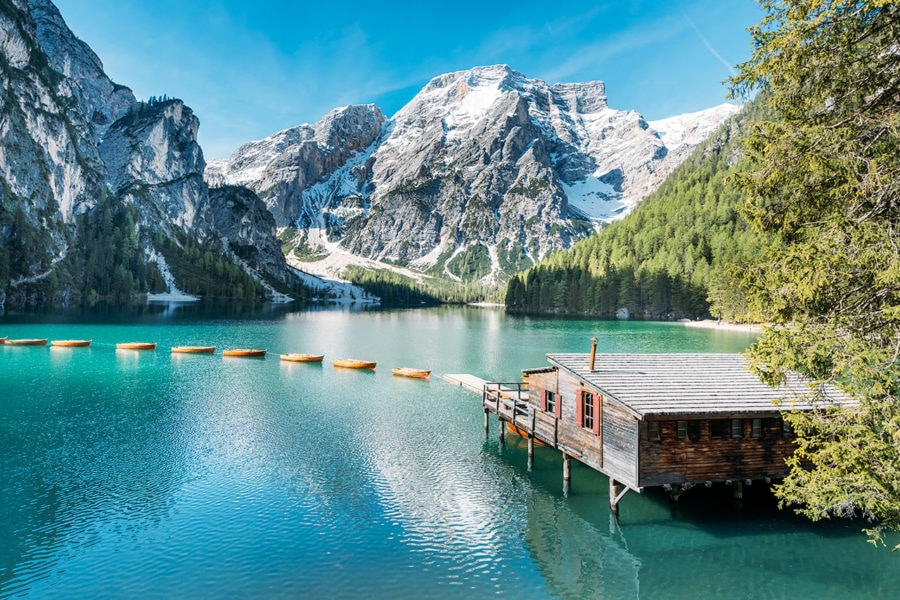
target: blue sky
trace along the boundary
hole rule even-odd
[[[316,121],[333,108],[349,104],[375,103],[390,117],[434,76],[477,66],[504,63],[530,77],[553,83],[604,80],[611,108],[637,110],[650,120],[702,109],[724,102],[728,90],[721,82],[730,75],[730,67],[750,57],[750,39],[746,29],[761,20],[762,12],[754,0],[582,1],[567,0],[502,2],[459,0],[449,3],[406,0],[388,3],[329,0],[287,2],[275,0],[55,0],[70,28],[97,52],[112,80],[132,88],[139,99],[162,94],[183,99],[201,119],[200,140],[207,158],[228,156],[239,144],[303,123]]]

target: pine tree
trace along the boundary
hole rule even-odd
[[[743,278],[749,309],[758,319],[772,323],[751,351],[752,364],[764,379],[776,384],[788,369],[799,372],[817,383],[834,383],[859,400],[859,408],[842,411],[828,405],[811,414],[787,415],[799,437],[790,475],[776,491],[780,499],[813,519],[860,514],[873,521],[868,533],[876,544],[884,531],[900,529],[900,225],[900,7],[895,0],[764,0],[765,19],[752,29],[755,51],[732,82],[736,94],[760,90],[772,117],[756,125],[746,144],[749,167],[740,178],[748,199],[743,211],[754,229],[778,240]]]

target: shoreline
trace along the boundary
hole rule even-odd
[[[678,322],[686,327],[690,327],[730,331],[740,331],[757,334],[762,333],[763,324],[743,324],[706,319],[706,320],[695,321],[683,320]]]

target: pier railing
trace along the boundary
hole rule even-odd
[[[501,423],[501,429],[504,422],[510,423],[525,435],[551,447],[560,447],[559,432],[559,420],[553,415],[540,410],[529,401],[529,390],[528,383],[522,382],[486,382],[483,387],[483,405],[486,413],[491,412],[497,415]]]
[[[528,403],[528,384],[524,382],[490,382],[484,384],[483,395],[483,402],[486,408],[491,409],[503,420],[518,426],[524,426],[528,417],[532,412],[531,407]]]

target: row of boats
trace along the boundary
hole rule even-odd
[[[46,346],[49,340],[50,346],[61,347],[90,347],[92,340],[50,340],[46,338],[38,339],[8,339],[2,336],[0,343],[12,346]],[[370,370],[375,370],[377,365],[376,361],[371,361],[347,358],[333,361],[333,367],[338,368]],[[279,355],[281,360],[287,362],[310,363],[322,363],[325,355],[317,354],[288,353]],[[268,350],[260,349],[227,349],[222,351],[222,356],[231,357],[264,358]],[[216,346],[176,346],[171,348],[171,353],[184,354],[215,354]],[[430,378],[431,370],[406,367],[392,369],[392,373],[397,376],[425,379]],[[152,342],[125,342],[116,344],[116,350],[128,350],[143,351],[156,350],[157,344]]]

